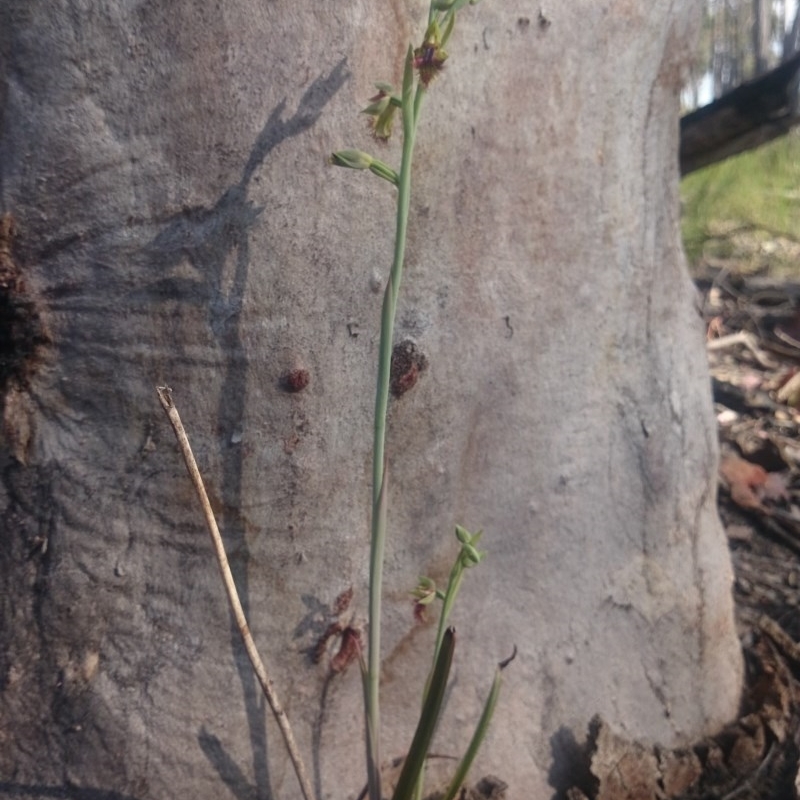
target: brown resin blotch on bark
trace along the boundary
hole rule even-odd
[[[297,393],[304,390],[308,385],[310,381],[310,375],[307,369],[301,368],[295,368],[282,377],[281,386],[287,391],[293,393]]]
[[[415,386],[421,373],[427,368],[428,363],[426,358],[413,341],[406,339],[395,345],[392,353],[390,379],[390,390],[395,397],[400,397]]]

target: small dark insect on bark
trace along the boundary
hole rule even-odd
[[[544,11],[540,8],[538,12],[538,23],[541,30],[545,30],[550,27],[551,21],[546,15]]]

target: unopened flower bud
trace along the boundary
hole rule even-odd
[[[455,534],[458,540],[462,544],[467,544],[471,542],[471,535],[466,529],[459,525],[456,525]]]
[[[461,555],[462,553],[462,562],[466,568],[467,567],[479,564],[482,559],[483,554],[470,544],[467,543],[462,545]]]
[[[340,151],[334,152],[329,159],[330,163],[336,166],[359,170],[368,170],[380,177],[397,186],[399,181],[397,174],[394,170],[383,162],[362,151],[354,149],[349,149]]]
[[[369,169],[373,164],[375,160],[368,154],[356,149],[348,149],[335,152],[331,155],[330,163],[337,166],[360,170]]]

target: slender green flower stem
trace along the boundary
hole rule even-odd
[[[455,563],[451,571],[439,620],[433,656],[433,664],[435,665],[447,625],[448,620],[462,581],[465,569],[459,557]]]
[[[414,69],[415,50],[409,46],[405,62],[400,104],[403,127],[403,146],[399,174],[371,158],[367,164],[362,153],[346,152],[356,169],[367,168],[396,185],[398,191],[395,239],[393,263],[384,294],[381,317],[378,373],[375,404],[373,454],[373,478],[369,594],[369,620],[368,653],[365,678],[366,728],[369,796],[371,800],[381,800],[380,773],[380,703],[379,690],[381,659],[381,612],[383,568],[385,552],[388,482],[385,449],[394,326],[405,256],[411,192],[411,172],[418,119],[425,91],[425,80],[415,82]],[[469,0],[453,0],[442,12],[446,40],[452,31],[455,11]],[[460,583],[462,567],[445,602],[445,620]],[[444,625],[440,623],[434,659],[435,664],[445,635]],[[429,28],[441,13],[432,1],[429,11]]]
[[[405,256],[411,189],[411,173],[417,118],[424,90],[419,85],[413,97],[413,51],[409,48],[405,68],[402,105],[403,127],[404,134],[401,166],[398,178],[397,215],[393,264],[384,295],[381,323],[378,376],[376,392],[373,455],[373,497],[370,566],[368,663],[366,680],[368,760],[372,762],[369,791],[371,800],[380,800],[379,777],[372,774],[380,768],[380,714],[379,687],[381,656],[380,645],[382,584],[386,531],[386,516],[380,507],[386,503],[385,441],[390,382],[393,330]]]

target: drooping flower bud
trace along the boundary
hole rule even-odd
[[[425,621],[425,612],[427,607],[436,599],[439,594],[437,591],[435,582],[431,579],[426,577],[420,577],[417,585],[411,594],[414,599],[414,617],[417,622],[421,623]]]
[[[362,111],[370,116],[370,127],[375,138],[384,141],[390,138],[396,108],[400,107],[401,103],[394,95],[392,86],[385,83],[379,83],[375,85],[380,92],[370,99],[370,105]]]
[[[436,583],[431,579],[426,577],[420,577],[417,585],[411,594],[419,604],[423,606],[428,605],[437,597]]]
[[[348,149],[339,151],[333,153],[330,158],[330,163],[336,166],[359,170],[370,169],[375,159],[365,152],[355,149]]]
[[[359,170],[369,170],[374,174],[397,186],[399,180],[396,172],[386,164],[364,152],[356,149],[347,149],[334,152],[328,160],[332,165],[342,167]]]

